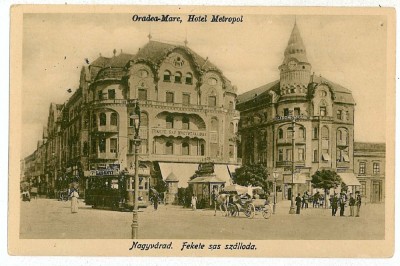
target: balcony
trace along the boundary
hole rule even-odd
[[[291,168],[292,166],[292,161],[277,161],[276,163],[276,167],[279,168]],[[305,162],[303,161],[297,161],[295,162],[295,166],[296,168],[300,167],[304,167],[305,166]]]
[[[292,139],[290,138],[284,138],[280,139],[277,139],[277,144],[280,145],[291,145],[292,143]],[[304,138],[295,138],[295,145],[298,144],[306,144],[306,139]]]
[[[126,105],[128,102],[127,100],[123,99],[105,99],[101,100],[95,100],[90,102],[90,104],[94,107],[100,107],[105,105],[118,104]]]

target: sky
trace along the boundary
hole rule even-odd
[[[184,40],[188,39],[188,46],[197,53],[219,67],[232,84],[237,86],[239,94],[279,79],[278,67],[283,61],[284,53],[295,19],[306,47],[308,59],[316,75],[320,75],[351,90],[356,101],[355,116],[355,141],[385,142],[386,64],[387,27],[385,16],[350,16],[328,15],[324,16],[304,15],[244,15],[243,23],[186,23],[187,14],[181,14],[184,23],[134,22],[130,19],[135,12],[122,14],[25,14],[23,26],[23,46],[22,121],[24,129],[22,133],[22,157],[29,155],[35,150],[37,142],[42,137],[43,127],[46,126],[50,103],[64,103],[71,95],[67,91],[70,87],[73,91],[78,87],[80,68],[86,64],[86,58],[92,63],[100,54],[111,58],[113,50],[134,54],[149,41],[147,37],[150,32],[153,40],[183,45]]]

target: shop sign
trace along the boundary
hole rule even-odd
[[[164,135],[169,136],[171,135],[175,137],[199,137],[206,138],[207,136],[207,132],[205,131],[197,131],[185,130],[167,129],[163,129],[153,128],[152,130],[152,134],[155,135]]]
[[[103,169],[99,170],[95,170],[85,171],[85,176],[114,176],[119,174],[119,171],[114,169]]]

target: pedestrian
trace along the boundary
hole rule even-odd
[[[313,208],[318,207],[319,207],[319,196],[320,198],[319,192],[316,192],[313,197]]]
[[[335,193],[331,200],[332,216],[336,216],[336,214],[338,206],[338,198],[336,193]]]
[[[79,195],[77,191],[74,189],[71,193],[70,195],[71,199],[71,213],[77,213],[78,211],[78,199]]]
[[[307,191],[305,191],[302,197],[302,204],[301,208],[303,209],[304,208],[308,208],[308,204],[309,196]]]
[[[340,216],[344,216],[344,214],[346,203],[346,197],[345,193],[341,193],[341,196],[339,200],[340,206]]]
[[[296,214],[300,214],[300,211],[302,200],[300,196],[300,193],[298,193],[298,195],[295,200],[296,204]]]
[[[153,199],[154,210],[157,210],[158,208],[158,203],[159,199],[158,194],[154,194]]]
[[[353,217],[354,217],[354,207],[356,202],[355,198],[354,198],[352,193],[350,193],[349,205],[350,207],[350,216]]]
[[[319,199],[319,204],[322,209],[324,205],[324,195],[320,194]]]
[[[196,209],[197,201],[197,197],[193,194],[191,201],[192,210],[195,211]]]
[[[359,217],[360,215],[361,200],[361,196],[359,191],[356,191],[356,217]]]

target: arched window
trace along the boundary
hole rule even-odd
[[[200,155],[203,156],[205,155],[205,146],[206,145],[202,144],[200,146]]]
[[[218,122],[217,118],[213,117],[211,120],[211,131],[218,131]]]
[[[169,129],[174,127],[174,121],[172,116],[170,115],[169,114],[166,118],[166,128],[167,128]]]
[[[342,110],[337,110],[337,119],[341,120],[342,118]]]
[[[182,155],[189,155],[189,144],[187,142],[183,142],[182,145]]]
[[[304,127],[300,127],[299,132],[299,138],[301,139],[305,139],[305,128]]]
[[[139,88],[138,91],[138,99],[141,100],[147,100],[147,90],[144,88]]]
[[[163,81],[170,82],[171,80],[171,72],[167,70],[164,71]]]
[[[189,118],[186,116],[185,115],[182,119],[182,129],[187,130],[189,130]]]
[[[278,138],[281,139],[283,138],[283,131],[284,130],[280,129],[278,131]]]
[[[329,130],[328,128],[324,126],[325,127],[322,127],[321,131],[321,135],[322,139],[329,139]]]
[[[165,149],[165,153],[168,155],[172,155],[173,153],[173,142],[171,141],[167,141],[166,144]]]
[[[148,126],[148,117],[147,113],[143,112],[141,112],[140,117],[140,125],[143,126]]]
[[[287,137],[286,138],[288,139],[292,139],[293,138],[294,132],[293,127],[288,127],[287,130]]]
[[[113,112],[114,113],[111,113],[110,121],[110,125],[115,126],[119,125],[118,124],[118,122],[117,113]]]
[[[192,84],[193,82],[193,75],[191,73],[187,73],[185,79],[185,83],[188,84]]]
[[[174,78],[175,83],[181,83],[182,81],[182,73],[180,72],[176,72]]]
[[[104,113],[100,113],[100,126],[105,126],[107,122],[106,114]]]

